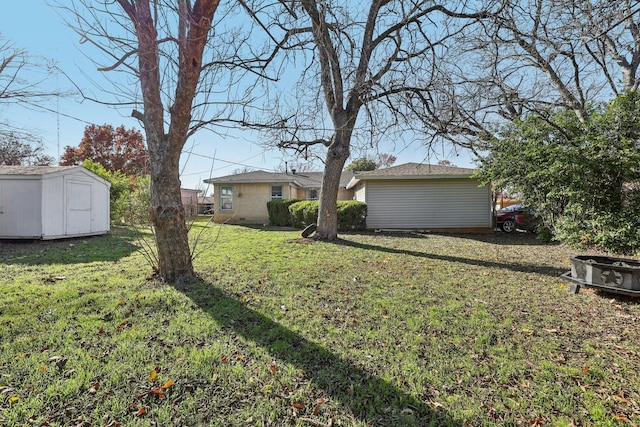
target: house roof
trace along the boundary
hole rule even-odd
[[[280,173],[270,172],[260,170],[249,172],[206,179],[203,182],[213,184],[244,184],[267,183],[288,183],[301,188],[320,188],[322,185],[323,172],[310,172]],[[351,171],[343,171],[341,176],[340,187],[345,188],[354,175]]]
[[[370,171],[356,172],[353,178],[348,184],[346,188],[353,188],[359,181],[370,180],[409,179],[439,179],[462,178],[470,178],[475,170],[470,168],[463,168],[452,166],[446,166],[415,163],[407,163],[401,165]]]

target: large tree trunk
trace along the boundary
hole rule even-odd
[[[179,153],[172,153],[166,156],[157,156],[155,165],[152,169],[151,178],[151,214],[158,254],[158,273],[163,280],[172,283],[180,283],[192,277],[194,273],[188,241],[188,232],[185,220],[185,213],[181,198],[179,171]],[[162,141],[169,146],[169,143]]]
[[[351,131],[346,132],[337,132],[328,150],[325,164],[322,187],[319,204],[317,229],[314,238],[322,240],[335,240],[337,237],[338,226],[337,211],[337,201],[340,184],[340,177],[346,161],[350,155],[350,143]]]
[[[168,90],[164,85],[161,77],[162,65],[160,47],[156,18],[158,11],[156,2],[144,1],[116,0],[134,23],[138,42],[137,54],[139,63],[138,70],[145,113],[134,112],[134,116],[143,121],[150,157],[152,202],[151,213],[158,254],[158,273],[163,280],[172,283],[180,283],[194,275],[180,189],[179,166],[180,153],[188,137],[194,98],[200,77],[204,49],[219,0],[199,0],[193,3],[183,0],[177,2],[178,25],[176,42],[178,68],[175,77],[175,92],[172,98],[173,105],[168,106],[170,117],[168,133],[165,133],[165,108],[162,94]]]

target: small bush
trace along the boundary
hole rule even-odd
[[[640,192],[627,190],[624,194],[624,202],[621,207],[614,212],[601,212],[594,208],[578,209],[574,205],[570,205],[563,216],[555,223],[555,239],[577,248],[583,248],[594,247],[621,254],[635,255],[640,249],[640,219],[637,214],[640,209]]]
[[[337,205],[338,211],[338,231],[357,231],[365,230],[366,228],[367,207],[366,203],[355,201],[338,201]]]
[[[112,222],[118,222],[130,224],[151,224],[150,209],[151,203],[150,180],[150,176],[130,176],[118,171],[108,171],[100,164],[88,159],[83,162],[82,166],[111,183],[110,192],[110,214]]]
[[[356,201],[337,201],[338,231],[345,231],[366,230],[367,204]],[[298,228],[303,228],[310,224],[317,222],[319,201],[300,201],[289,206],[289,210],[291,218],[291,226]]]
[[[276,226],[291,226],[292,222],[291,215],[289,211],[289,206],[300,201],[296,199],[285,199],[283,200],[273,200],[268,202],[267,206],[269,217],[270,224]]]
[[[289,206],[289,210],[291,218],[291,225],[296,228],[303,228],[310,224],[317,222],[319,201],[300,201]]]

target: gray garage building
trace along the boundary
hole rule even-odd
[[[428,164],[409,163],[382,169],[356,173],[346,188],[354,190],[354,199],[367,203],[367,229],[415,229],[437,231],[470,232],[490,232],[492,228],[491,199],[489,186],[481,186],[479,180],[472,177],[473,169]]]

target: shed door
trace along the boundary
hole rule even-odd
[[[66,234],[79,234],[92,232],[92,183],[73,181],[66,181]]]
[[[368,207],[367,228],[405,229],[472,228],[491,227],[489,191],[487,187],[478,188],[478,181],[467,179],[433,179],[431,180],[412,180],[368,181],[366,189],[366,200]]]

